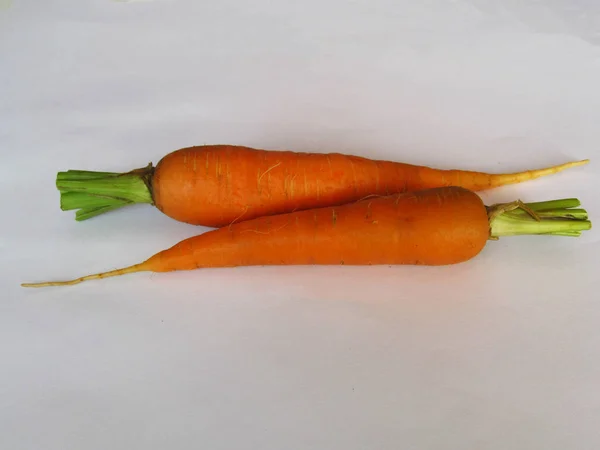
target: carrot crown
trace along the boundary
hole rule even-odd
[[[151,181],[154,169],[151,162],[148,166],[125,173],[118,173],[72,170],[57,173],[56,185],[60,193],[60,203],[62,211],[76,210],[76,220],[81,221],[124,206],[139,203],[153,204]]]
[[[579,199],[571,198],[550,201],[530,203],[524,203],[518,200],[514,202],[487,206],[490,228],[490,239],[497,239],[503,236],[528,235],[548,235],[578,237],[582,231],[591,229],[592,224],[588,219],[587,210],[578,208],[580,204]]]

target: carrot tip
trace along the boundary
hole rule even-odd
[[[29,283],[21,283],[21,287],[36,288],[54,286],[72,285],[80,282],[84,280],[70,280],[72,281],[53,282],[49,282]]]
[[[24,287],[35,288],[57,286],[64,286],[77,284],[87,280],[100,279],[114,276],[118,276],[130,273],[141,272],[139,271],[150,270],[142,263],[124,268],[106,272],[84,276],[76,279],[65,281],[30,283],[22,283],[21,286]]]
[[[589,163],[590,161],[590,159],[583,159],[585,160],[575,161],[571,163],[570,162],[571,167],[575,167],[584,165]]]
[[[490,179],[489,188],[493,188],[522,182],[539,178],[550,175],[556,174],[571,168],[582,166],[587,164],[591,161],[587,159],[569,162],[541,169],[528,170],[528,171],[512,173],[491,175]]]

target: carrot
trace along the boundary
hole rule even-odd
[[[151,204],[173,219],[191,224],[218,227],[258,217],[320,207],[341,205],[372,195],[387,195],[422,189],[454,185],[477,191],[525,181],[556,173],[569,168],[585,164],[588,160],[572,162],[548,168],[508,174],[494,174],[457,170],[439,170],[426,167],[335,153],[326,154],[260,150],[240,146],[212,145],[179,149],[163,157],[154,168],[151,162],[147,167],[122,174],[73,170],[58,173],[57,186],[61,193],[61,207],[64,211],[77,209],[76,220],[84,220],[129,204],[142,203]]]
[[[83,277],[71,281],[23,284],[27,287],[58,286],[78,283],[82,281],[144,271],[161,272],[207,268],[260,265],[400,265],[404,264],[445,265],[464,262],[478,255],[488,240],[510,235],[529,234],[575,236],[592,227],[585,210],[577,208],[579,200],[571,199],[525,204],[518,201],[486,207],[478,194],[460,187],[443,187],[381,197],[376,197],[337,207],[325,207],[272,216],[265,216],[209,231],[182,241],[170,248],[156,254],[145,261],[125,268]]]

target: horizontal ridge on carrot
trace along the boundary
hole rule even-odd
[[[567,199],[533,203],[516,202],[486,206],[477,194],[461,187],[435,188],[387,196],[378,196],[345,205],[303,210],[279,215],[261,217],[227,226],[186,239],[138,264],[118,270],[87,276],[64,282],[24,283],[24,287],[57,286],[75,284],[83,281],[144,271],[161,272],[207,268],[264,265],[407,265],[449,265],[467,261],[480,254],[488,241],[504,236],[532,234],[537,235],[579,236],[582,231],[590,229],[592,225],[577,199]]]
[[[130,204],[143,203],[153,205],[172,219],[191,224],[218,227],[263,216],[321,207],[334,206],[356,201],[370,195],[387,195],[444,186],[459,186],[474,191],[478,191],[526,181],[557,173],[566,169],[586,164],[588,160],[570,162],[556,166],[515,173],[495,174],[458,170],[440,170],[427,167],[336,153],[325,154],[253,149],[248,147],[228,145],[207,145],[180,149],[166,155],[156,164],[124,173],[114,173],[72,170],[58,173],[56,184],[61,193],[61,209],[76,210],[76,220],[84,220]]]

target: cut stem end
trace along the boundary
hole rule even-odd
[[[57,173],[56,184],[57,188],[60,192],[60,206],[63,211],[76,210],[75,218],[79,221],[85,220],[110,211],[129,205],[140,203],[153,204],[152,189],[152,179],[154,168],[151,163],[144,168],[137,169],[124,173],[97,172],[89,171],[72,170]]]
[[[582,231],[591,229],[592,224],[588,219],[587,211],[578,207],[581,203],[576,199],[564,199],[543,202],[525,203],[518,201],[488,206],[488,216],[490,224],[490,239],[497,239],[503,236],[528,235],[547,235],[577,237],[581,235]]]

